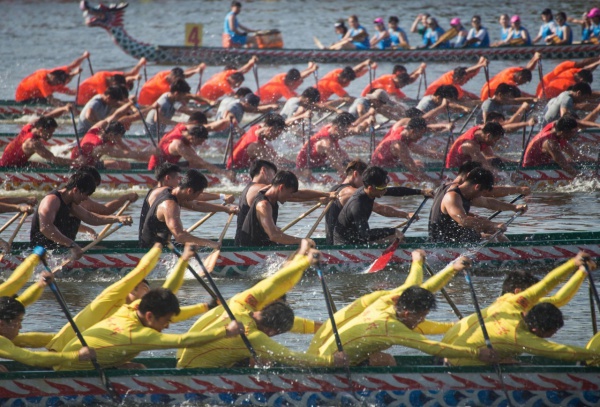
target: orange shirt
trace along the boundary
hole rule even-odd
[[[77,101],[77,105],[85,105],[90,99],[99,94],[103,94],[108,88],[108,81],[112,76],[119,75],[123,75],[123,72],[117,71],[101,71],[94,74],[94,75],[86,79],[80,83]]]
[[[47,75],[51,72],[57,70],[62,70],[69,73],[66,65],[58,68],[48,69],[41,69],[36,71],[22,80],[17,87],[15,95],[15,100],[18,102],[22,102],[27,100],[36,98],[40,99],[49,97],[55,92],[62,93],[66,93],[70,92],[69,88],[64,85],[50,85],[47,80]]]
[[[458,99],[462,99],[464,96],[464,91],[461,86],[453,82],[454,70],[444,73],[440,78],[439,78],[430,84],[427,88],[424,95],[426,96],[433,95],[438,88],[443,85],[451,85],[455,86],[458,91]],[[466,73],[466,81],[470,80],[478,74],[480,69],[470,72]]]
[[[261,103],[266,104],[273,103],[277,102],[280,98],[288,99],[292,97],[296,97],[297,93],[292,88],[285,84],[285,79],[286,73],[281,73],[272,78],[270,81],[265,84],[258,90],[257,95],[260,97]]]
[[[344,70],[341,67],[340,69],[336,69],[328,73],[318,82],[317,87],[320,93],[320,101],[322,102],[326,101],[334,94],[340,97],[347,97],[349,94],[345,91],[343,86],[339,83],[338,78],[339,74]]]
[[[217,100],[223,96],[230,95],[234,94],[235,91],[228,81],[227,79],[238,70],[226,70],[215,75],[210,78],[201,88],[200,92],[200,96],[210,100]]]
[[[525,68],[519,67],[512,67],[503,70],[496,75],[490,80],[489,84],[491,95],[488,92],[488,87],[487,83],[484,84],[481,91],[481,100],[484,101],[490,97],[494,95],[496,89],[501,83],[505,83],[514,86],[518,86],[514,79],[514,74],[523,70]]]
[[[158,100],[159,97],[163,94],[170,91],[170,84],[166,78],[172,71],[168,70],[166,71],[162,71],[158,73],[153,77],[146,82],[142,87],[139,94],[138,100],[139,104],[144,106],[151,105]]]
[[[575,61],[567,61],[560,64],[551,72],[545,75],[543,79],[547,100],[556,97],[566,90],[571,86],[573,86],[576,82],[574,77],[576,73],[580,72],[583,69],[575,68]],[[536,91],[536,95],[538,98],[542,98],[544,94],[544,90],[542,87],[542,83],[539,83]]]
[[[387,74],[389,75],[384,75],[372,81],[372,89],[382,89],[391,96],[393,95],[400,99],[406,99],[407,97],[397,86],[393,79],[396,76],[392,74]],[[366,96],[369,92],[371,88],[371,83],[364,88],[361,94],[362,97]]]

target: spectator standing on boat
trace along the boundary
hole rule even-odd
[[[367,73],[370,67],[375,69],[377,65],[368,59],[353,67],[347,66],[344,68],[334,69],[322,77],[317,84],[317,89],[319,90],[321,103],[328,101],[333,94],[337,95],[340,101],[347,103],[349,103],[354,100],[346,91],[344,88],[348,87],[351,82]]]
[[[521,20],[519,15],[513,15],[510,20],[511,23],[511,27],[508,34],[507,39],[502,45],[521,46],[531,46],[531,38],[527,29],[521,26]]]
[[[376,18],[373,22],[377,33],[370,39],[370,48],[381,49],[388,49],[392,47],[392,41],[391,36],[388,30],[386,29],[384,20],[381,18]]]
[[[114,86],[125,86],[129,91],[133,89],[134,82],[140,78],[139,73],[141,68],[146,65],[146,60],[143,56],[136,65],[135,67],[128,71],[99,71],[94,74],[80,83],[77,101],[77,105],[83,106],[91,100],[94,96],[104,94],[109,87]]]
[[[490,41],[489,34],[486,28],[481,25],[481,17],[478,15],[474,15],[471,20],[471,25],[472,27],[469,31],[465,43],[465,47],[470,48],[485,48],[490,47]]]
[[[432,17],[428,17],[426,21],[427,25],[427,29],[424,34],[422,44],[419,48],[431,48],[435,44],[436,44],[441,37],[445,32],[438,24],[436,19]],[[450,42],[446,41],[437,45],[437,48],[448,48]]]
[[[453,85],[458,92],[458,99],[467,99],[478,100],[479,96],[467,91],[462,88],[466,83],[479,74],[481,67],[487,67],[489,63],[488,59],[484,57],[480,57],[478,63],[469,67],[465,67],[461,66],[447,72],[430,84],[427,88],[424,94],[426,96],[433,95],[438,88],[443,85]]]
[[[494,165],[499,165],[503,161],[495,155],[492,148],[505,134],[504,128],[498,123],[487,121],[485,125],[478,125],[471,128],[455,140],[448,152],[446,159],[446,168],[456,168],[468,161],[476,161],[481,163],[483,167],[494,172]]]
[[[580,82],[591,84],[593,81],[593,72],[600,64],[600,57],[594,57],[585,59],[581,61],[566,61],[559,64],[550,72],[543,76],[543,83],[539,83],[536,90],[536,97],[541,98],[546,97],[548,100],[559,95],[570,87]]]
[[[598,43],[600,39],[600,8],[592,8],[588,14],[587,13],[587,18],[584,24],[584,27],[582,35],[582,42],[587,43]]]
[[[65,103],[53,97],[53,93],[60,93],[75,96],[75,91],[70,89],[66,86],[70,81],[82,71],[80,67],[81,63],[90,56],[89,52],[85,51],[82,56],[77,58],[70,65],[49,69],[41,69],[36,71],[22,80],[17,87],[15,95],[15,101],[22,103],[46,103],[55,106],[60,106]]]
[[[365,96],[373,89],[382,89],[390,96],[394,97],[399,100],[409,99],[400,89],[408,85],[413,83],[422,75],[426,68],[426,64],[421,62],[420,66],[409,75],[404,65],[394,65],[391,74],[386,74],[374,79],[374,80],[363,89],[361,96]]]
[[[548,7],[541,12],[541,18],[543,23],[540,27],[538,34],[532,41],[532,44],[536,44],[540,41],[546,42],[546,38],[557,33],[558,25],[554,18],[552,12]]]
[[[484,101],[493,95],[499,84],[504,83],[517,87],[531,81],[532,77],[532,72],[536,67],[538,62],[541,58],[541,54],[537,51],[525,67],[511,67],[503,70],[490,79],[489,84],[485,83],[482,87],[480,100]],[[521,91],[523,97],[535,97],[522,91]]]
[[[237,17],[241,13],[242,5],[240,1],[233,1],[231,4],[231,11],[226,16],[224,22],[224,33],[223,35],[224,39],[223,43],[225,48],[238,48],[247,46],[247,34],[250,32],[255,32],[258,30],[253,30],[239,23]]]
[[[455,30],[457,33],[455,40],[450,42],[450,48],[462,48],[465,46],[467,38],[469,32],[462,24],[460,18],[456,17],[450,20],[450,24],[451,28]]]
[[[117,108],[127,101],[128,95],[127,89],[123,86],[110,86],[103,94],[94,96],[93,98],[86,103],[79,116],[78,120],[77,131],[80,137],[86,134],[93,125],[106,118]]]
[[[252,56],[248,62],[240,68],[238,69],[227,67],[221,72],[214,75],[203,84],[200,90],[199,95],[206,99],[215,101],[225,96],[230,96],[234,94],[236,89],[240,87],[244,81],[244,74],[250,71],[254,67],[258,60],[257,56]]]
[[[523,161],[523,168],[546,165],[557,164],[570,175],[574,177],[580,173],[580,172],[574,164],[585,162],[595,162],[594,158],[588,157],[582,154],[568,143],[576,139],[578,124],[576,119],[569,115],[565,115],[556,121],[549,124],[542,129],[531,141],[526,148]],[[573,159],[571,161],[566,158],[565,154]]]
[[[392,43],[392,48],[396,49],[397,48],[409,49],[410,47],[409,41],[405,31],[399,27],[399,18],[396,16],[390,16],[388,20],[388,29]]]
[[[227,165],[227,169],[239,169],[248,168],[255,159],[263,159],[274,162],[278,164],[287,162],[287,160],[277,154],[271,145],[266,143],[277,139],[287,127],[284,118],[278,114],[268,114],[263,122],[250,127],[246,133],[237,141],[233,147],[233,154],[228,158]]]
[[[269,81],[259,88],[256,95],[259,96],[262,104],[268,104],[277,102],[282,98],[287,100],[293,97],[297,97],[296,89],[304,82],[302,81],[318,69],[318,65],[313,62],[309,62],[308,66],[305,70],[301,71],[295,68],[291,69],[286,73],[281,73],[276,75]]]
[[[90,225],[104,225],[118,222],[127,225],[132,225],[132,220],[130,216],[107,216],[94,214],[81,207],[80,204],[91,196],[96,188],[96,183],[92,175],[86,173],[78,172],[71,177],[64,188],[50,192],[40,202],[34,213],[31,225],[30,240],[32,247],[41,246],[47,249],[71,248],[71,257],[78,260],[82,255],[81,247],[75,242],[78,229],[82,221]]]
[[[38,167],[48,166],[45,164],[29,161],[33,154],[37,154],[50,164],[62,166],[69,166],[72,160],[65,158],[57,157],[46,147],[44,142],[50,139],[53,135],[58,126],[55,117],[58,117],[70,111],[74,107],[70,104],[57,108],[38,118],[23,127],[19,133],[5,148],[0,159],[0,168],[13,167]]]
[[[170,70],[162,71],[158,73],[144,83],[140,90],[138,99],[138,103],[143,106],[148,106],[154,104],[162,94],[169,92],[171,84],[180,79],[185,79],[190,77],[197,73],[203,72],[206,66],[206,65],[202,63],[197,66],[184,70],[179,67],[174,68]]]

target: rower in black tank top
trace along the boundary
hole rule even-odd
[[[240,231],[240,246],[268,246],[275,245],[264,230],[256,213],[256,207],[258,203],[269,199],[265,195],[267,189],[260,191],[253,202]],[[278,203],[272,204],[269,202],[272,208],[273,222],[276,223],[278,216]]]
[[[67,205],[63,200],[59,191],[53,190],[47,195],[54,195],[58,197],[60,201],[60,206],[54,220],[54,224],[60,232],[71,240],[75,240],[82,220],[71,215],[71,205]],[[35,210],[32,222],[30,234],[30,243],[32,247],[41,246],[47,249],[52,249],[65,248],[49,239],[40,232],[40,223],[38,210],[39,205]]]
[[[149,198],[152,192],[156,190],[156,188],[151,188],[148,192],[143,201],[140,216],[138,234],[138,236],[141,236],[146,217],[149,210],[150,209]]]
[[[429,237],[432,242],[474,243],[481,241],[480,233],[472,229],[462,227],[453,219],[449,215],[442,212],[441,205],[443,198],[447,193],[457,193],[461,198],[463,209],[468,214],[471,206],[471,202],[463,196],[459,188],[453,184],[442,187],[447,191],[438,199],[437,194],[434,200],[430,214],[429,227]]]
[[[238,204],[239,210],[237,217],[237,221],[235,239],[234,241],[235,245],[240,245],[241,233],[244,222],[251,207],[247,200],[247,195],[249,190],[255,183],[251,181],[244,189],[241,194],[239,200]]]
[[[336,199],[329,209],[325,216],[326,238],[326,243],[329,245],[333,245],[334,243],[333,235],[338,216],[341,211],[343,207],[339,199]],[[335,186],[329,191],[338,193],[345,188],[353,184],[346,183]]]
[[[154,201],[148,210],[143,227],[139,236],[139,243],[141,248],[150,248],[157,242],[165,245],[169,240],[171,233],[165,222],[160,221],[157,217],[157,210],[159,205],[168,200],[172,200],[178,203],[177,198],[172,193],[172,188],[167,188],[160,192],[159,192]]]

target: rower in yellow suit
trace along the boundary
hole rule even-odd
[[[26,258],[13,272],[9,278],[4,283],[0,284],[0,296],[13,296],[27,283],[33,274],[35,268],[39,263],[41,257],[45,255],[45,248],[38,246],[34,248],[33,253]],[[43,293],[44,285],[37,284],[33,284],[17,299],[26,307],[35,302],[41,295]]]
[[[327,366],[343,363],[343,354],[330,355],[325,357],[292,351],[270,337],[290,330],[294,322],[294,313],[288,305],[278,300],[300,280],[304,272],[310,265],[318,263],[320,252],[310,248],[310,240],[304,239],[295,258],[272,276],[258,283],[250,289],[236,295],[228,301],[229,306],[236,318],[246,326],[246,334],[261,362],[272,361],[291,365],[310,366]],[[206,367],[230,367],[251,357],[250,353],[240,338],[229,338],[209,343],[201,347],[187,348],[178,354],[178,368]],[[221,327],[230,322],[229,318],[220,305],[201,317],[192,327],[189,332],[200,332],[216,327]]]

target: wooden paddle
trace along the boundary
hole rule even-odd
[[[420,98],[421,86],[422,86],[423,78],[423,74],[419,75],[419,79],[418,90],[416,98],[417,102]]]
[[[440,289],[441,293],[459,320],[463,319],[463,315],[462,314],[448,294],[444,287]],[[424,262],[424,267],[430,277],[434,277],[434,273],[431,268],[427,262]]]
[[[457,36],[459,32],[455,27],[452,27],[449,29],[441,35],[439,39],[432,45],[428,48],[432,49],[436,48],[441,44],[450,40]]]
[[[121,216],[126,209],[128,208],[131,203],[131,201],[127,200],[114,216]],[[96,239],[100,239],[104,238],[104,236],[108,231],[112,225],[113,224],[107,224],[98,235]]]
[[[200,70],[199,75],[199,81],[196,90],[195,94],[199,94],[200,91],[202,86],[203,70]]]
[[[306,236],[306,238],[310,238],[318,226],[329,210],[331,206],[335,201],[336,200],[330,200],[323,211],[319,216],[309,231]]]
[[[79,93],[80,84],[81,74],[81,70],[78,74],[77,84],[76,85],[75,100],[73,106],[75,107],[77,106],[77,102]]]
[[[22,213],[18,212],[11,218],[7,221],[8,222],[1,227],[0,228],[0,233],[1,233],[5,230],[21,216],[21,214]]]
[[[147,137],[149,138],[155,148],[158,148],[157,142],[155,141],[153,136],[143,115],[138,105],[136,104],[133,105],[137,111],[144,126]]]
[[[488,95],[490,98],[491,96],[491,91],[489,73],[489,67],[486,65],[483,66],[486,80]]]
[[[281,231],[284,232],[293,226],[313,212],[317,209],[322,206],[322,205],[321,201],[292,221],[282,228]]]
[[[215,249],[204,259],[205,267],[209,272],[213,271],[221,252],[221,248]],[[222,245],[225,235],[233,218],[235,214],[231,213],[223,229],[219,238],[218,242]]]
[[[6,253],[10,253],[14,240],[20,229],[29,215],[29,213],[25,212],[22,216],[16,228],[15,229],[7,242],[7,247],[8,245],[6,252],[0,254],[0,261],[1,261]]]
[[[328,118],[336,112],[334,111],[332,111],[328,113],[314,123],[315,126],[319,124]],[[336,108],[339,109],[345,106],[347,102],[343,102]]]
[[[223,158],[222,164],[225,165],[227,162],[230,151],[232,155],[233,153],[233,143],[234,131],[233,118],[230,119],[229,130],[229,134],[226,143],[226,147]]]
[[[76,139],[77,146],[80,156],[83,156],[83,150],[82,150],[80,138],[78,133],[77,126],[75,120],[74,113],[73,111],[74,107],[70,109],[69,110],[70,114],[73,128]]]
[[[524,195],[522,194],[520,194],[512,200],[511,199],[510,204],[513,204],[520,199],[524,197]],[[503,211],[497,211],[488,217],[488,220],[492,220],[493,219],[501,213]]]
[[[91,58],[89,55],[86,59],[87,59],[88,65],[90,71],[90,75],[92,76],[94,75],[94,71],[92,67]]]
[[[214,216],[216,212],[211,212],[204,216],[204,217],[194,224],[187,229],[186,230],[187,232],[191,232],[198,228],[200,226],[213,216]]]
[[[388,248],[384,250],[381,256],[373,262],[365,272],[366,273],[374,273],[379,271],[385,268],[390,261],[394,254],[397,248],[400,243],[400,239],[396,238]],[[406,225],[402,230],[403,235],[405,233],[416,218],[418,214],[425,204],[430,197],[425,197],[413,215],[408,221]]]
[[[255,63],[252,67],[253,73],[255,79],[257,91],[257,93],[260,88],[258,76],[258,67]]]
[[[547,96],[546,91],[545,84],[543,80],[543,74],[542,61],[540,58],[538,61],[538,73],[539,79],[541,83],[542,87],[542,91],[543,99],[546,100],[547,100]]]

